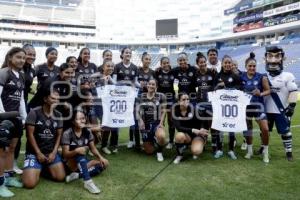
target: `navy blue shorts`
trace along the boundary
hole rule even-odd
[[[249,105],[248,105],[246,109],[246,113],[247,117],[249,120],[253,118],[255,118],[257,120],[266,120],[267,118],[267,114],[266,116],[265,110],[263,105],[253,104]]]
[[[61,162],[62,164],[62,159],[60,155],[57,153],[53,162],[45,164],[39,162],[36,156],[37,155],[31,154],[26,154],[25,156],[24,165],[23,169],[37,169],[42,170],[44,166],[45,167],[49,167],[53,165]]]
[[[290,132],[290,123],[288,119],[284,116],[282,114],[268,113],[267,114],[269,129],[270,133],[271,132],[273,128],[274,124],[274,122],[278,133],[281,134],[285,134],[289,132]]]
[[[145,142],[151,142],[155,143],[157,142],[156,139],[155,134],[158,128],[159,124],[159,122],[153,122],[155,123],[145,124],[145,130],[143,130],[141,131],[142,137],[142,141]]]

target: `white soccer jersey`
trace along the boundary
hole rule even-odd
[[[207,68],[211,68],[209,69],[214,68],[216,68],[218,73],[221,71],[222,65],[221,67],[221,63],[219,60],[216,65],[213,65],[207,61]]]
[[[224,89],[210,92],[209,91],[208,96],[209,100],[212,104],[213,113],[212,128],[220,131],[229,132],[241,132],[247,130],[246,117],[246,108],[249,104],[252,96],[245,93],[239,90],[229,90]]]
[[[103,110],[102,125],[103,126],[118,128],[121,127],[129,127],[134,125],[134,105],[136,94],[135,89],[129,86],[125,86],[105,85],[101,91],[101,95],[98,96],[101,97]]]
[[[279,75],[274,77],[268,75],[271,85],[271,91],[277,93],[281,101],[281,102],[285,109],[288,105],[288,101],[289,93],[295,91],[297,91],[297,85],[295,82],[295,78],[293,74],[288,72],[283,72]],[[270,94],[264,98],[265,102],[266,110],[267,113],[280,113],[278,108]]]

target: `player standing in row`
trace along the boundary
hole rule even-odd
[[[117,79],[117,84],[133,86],[140,88],[140,85],[138,81],[138,67],[132,63],[131,64],[132,50],[127,47],[126,47],[121,50],[121,54],[120,57],[122,60],[121,62],[115,65],[114,74],[117,76],[116,81]],[[135,145],[135,149],[140,149],[140,134],[138,128],[138,123],[135,119],[135,125],[131,126],[129,132],[129,141],[127,147],[131,148]],[[135,142],[132,142],[134,138]]]
[[[25,188],[33,189],[38,183],[41,172],[44,173],[44,176],[49,177],[56,181],[64,181],[65,176],[65,172],[61,157],[58,153],[58,149],[59,147],[63,129],[63,124],[62,117],[61,113],[54,109],[55,104],[59,103],[59,95],[58,91],[54,90],[51,91],[49,87],[46,92],[45,90],[43,100],[44,102],[42,106],[31,110],[27,117],[26,122],[26,134],[27,138],[26,149],[24,164],[24,171],[22,177],[22,181]]]
[[[211,129],[211,132],[212,140],[212,145],[213,153],[216,153],[217,150],[221,148],[220,136],[218,131],[211,128],[211,123],[212,123],[211,119],[212,115],[212,109],[211,105],[208,101],[208,92],[213,91],[214,89],[214,85],[217,73],[216,70],[215,70],[211,68],[207,68],[207,60],[205,56],[200,52],[198,53],[197,54],[196,63],[198,67],[198,69],[196,73],[196,85],[198,89],[197,92],[197,109],[199,109],[199,113],[201,118],[201,125],[200,127],[205,129],[207,130]]]
[[[241,87],[241,83],[239,75],[235,74],[232,70],[232,59],[229,55],[225,55],[222,60],[222,67],[221,71],[217,74],[215,86],[215,90],[220,89],[240,89]],[[229,150],[228,154],[231,159],[236,160],[237,158],[234,152],[235,133],[231,132],[229,134]],[[223,152],[222,149],[218,149],[215,154],[214,158],[219,158],[223,156]],[[219,136],[222,137],[222,135]]]
[[[269,82],[267,77],[260,73],[256,72],[256,61],[254,53],[250,53],[250,57],[246,59],[245,64],[246,68],[246,72],[243,72],[241,76],[242,86],[243,91],[249,94],[253,95],[251,99],[250,105],[247,106],[247,131],[243,132],[246,139],[247,145],[247,153],[245,156],[246,159],[250,159],[253,154],[252,142],[253,138],[253,126],[252,119],[254,118],[258,124],[260,128],[262,134],[263,152],[263,161],[268,164],[269,160],[268,151],[269,137],[269,133],[267,117],[265,112],[265,108],[264,101],[263,97],[270,94],[270,87]]]
[[[207,64],[207,68],[212,69],[218,73],[220,72],[222,67],[222,63],[218,60],[218,50],[214,48],[212,48],[208,50],[207,55],[208,59]]]
[[[97,97],[99,98],[101,94],[100,95],[102,88],[106,85],[111,85],[116,84],[112,77],[114,70],[114,63],[109,59],[104,59],[103,63],[101,66],[101,72],[98,72],[92,75],[91,78],[96,88],[97,92]],[[102,139],[101,150],[106,154],[117,153],[118,151],[117,147],[118,145],[118,129],[116,128],[106,127],[102,127]],[[101,111],[101,116],[103,116],[103,107],[101,99],[97,100],[97,104],[99,104]],[[108,140],[110,136],[110,147],[112,148],[112,152],[108,147]],[[102,117],[101,120],[102,122]]]
[[[175,102],[175,98],[174,81],[175,78],[171,69],[169,57],[162,57],[160,61],[160,67],[155,72],[155,78],[157,81],[158,85],[157,92],[162,93],[166,96],[167,102],[167,110],[168,124],[169,142],[167,146],[166,147],[167,149],[171,149],[173,148],[175,132],[175,128],[172,119],[172,114],[171,110],[172,106]]]
[[[97,72],[97,68],[95,64],[90,62],[90,52],[89,48],[82,48],[77,59],[78,63],[77,71],[79,76],[81,88],[83,88],[87,89],[91,88],[90,83],[90,76],[95,73]]]
[[[271,132],[274,124],[275,123],[277,131],[281,136],[283,144],[285,149],[286,155],[288,161],[293,161],[292,150],[292,134],[290,130],[290,123],[296,106],[297,98],[297,85],[295,82],[295,78],[293,74],[288,72],[283,72],[283,62],[285,59],[285,54],[282,48],[275,46],[271,46],[266,48],[265,58],[266,64],[266,71],[268,71],[268,77],[270,81],[271,89],[271,95],[265,97],[265,101],[267,116],[269,125],[269,129]]]
[[[154,71],[150,68],[151,64],[151,55],[146,52],[144,52],[141,59],[142,61],[142,68],[141,66],[138,70],[138,80],[140,84],[141,88],[140,89],[140,93],[147,92],[147,84],[149,80],[154,78]]]
[[[194,106],[196,103],[196,90],[195,79],[196,71],[197,71],[195,67],[188,64],[188,57],[186,53],[183,52],[179,54],[177,60],[179,66],[171,70],[174,76],[174,78],[178,80],[178,94],[183,93],[185,93],[189,95],[190,97],[190,101]]]
[[[10,120],[14,124],[14,128],[11,134],[11,141],[9,146],[4,153],[5,159],[4,166],[5,186],[21,187],[24,185],[14,177],[14,156],[16,147],[18,142],[21,138],[23,133],[23,125],[25,121],[27,115],[25,103],[24,98],[24,90],[25,82],[24,75],[21,71],[25,62],[25,57],[26,53],[22,48],[14,47],[7,52],[4,62],[0,71],[0,113],[15,111],[20,112],[21,118],[17,117]]]
[[[157,146],[157,159],[160,163],[164,160],[162,152],[163,147],[166,143],[165,139],[164,122],[165,117],[166,113],[166,98],[164,94],[156,92],[157,88],[157,83],[155,79],[150,79],[147,83],[147,92],[142,93],[138,103],[139,107],[138,112],[140,113],[139,122],[139,128],[141,132],[142,136],[143,143],[144,149],[147,154],[153,154],[155,146]]]

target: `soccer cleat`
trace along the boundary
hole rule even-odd
[[[268,153],[263,152],[263,162],[267,164],[268,162],[269,164],[269,157]]]
[[[105,154],[110,155],[111,153],[111,152],[107,147],[103,147],[105,148],[102,148],[102,150]]]
[[[254,155],[248,152],[244,157],[244,158],[248,159],[252,159],[250,158]]]
[[[21,188],[23,187],[23,183],[18,180],[17,178],[13,177],[9,177],[5,179],[5,186],[12,187]]]
[[[127,145],[127,148],[131,149],[131,147],[132,149],[135,143],[133,141],[129,141]]]
[[[247,150],[247,142],[246,144],[245,139],[241,146],[241,150]]]
[[[14,162],[13,170],[16,174],[21,175],[23,172],[23,170],[22,170],[18,167],[17,162],[15,159]]]
[[[215,154],[214,153],[214,158],[216,158],[217,159],[222,157],[223,155],[223,151],[217,150]]]
[[[113,148],[112,151],[112,153],[117,154],[118,152],[118,148]]]
[[[173,143],[168,143],[168,146],[167,144],[166,149],[172,149],[173,147]]]
[[[293,159],[292,152],[286,152],[286,157],[288,161],[293,161]]]
[[[236,160],[237,158],[234,152],[235,151],[230,151],[229,150],[228,155],[232,160]]]
[[[14,196],[14,192],[13,194],[4,184],[0,186],[0,197],[6,198],[13,197]]]
[[[159,162],[163,162],[164,160],[163,156],[161,152],[158,152],[157,155],[157,161]]]
[[[65,181],[67,182],[65,183],[68,183],[77,179],[79,179],[79,173],[75,172],[73,172],[67,176],[66,177]]]
[[[256,152],[255,150],[255,155],[262,155],[264,147],[263,149],[262,145]]]
[[[91,178],[90,180],[86,181],[84,181],[84,188],[88,190],[89,192],[93,194],[97,194],[101,192],[101,190],[96,186],[92,180]]]
[[[175,164],[179,164],[181,161],[183,157],[184,156],[176,156],[176,157],[173,162]]]
[[[198,156],[197,155],[193,155],[193,160],[197,160],[198,158]]]

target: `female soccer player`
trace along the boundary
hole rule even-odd
[[[26,130],[27,136],[26,151],[24,165],[24,171],[22,176],[22,180],[25,188],[33,189],[38,183],[40,175],[43,170],[48,170],[51,178],[56,181],[64,181],[65,177],[65,172],[63,164],[60,156],[58,153],[58,149],[63,129],[62,130],[63,124],[61,117],[62,117],[61,113],[52,108],[59,100],[59,94],[57,91],[48,89],[47,91],[44,91],[43,103],[42,107],[38,107],[30,111],[26,120]]]
[[[155,143],[157,146],[157,159],[160,163],[164,160],[162,152],[162,149],[166,142],[165,139],[164,125],[163,127],[165,116],[166,110],[166,97],[161,93],[156,93],[157,87],[157,83],[155,79],[150,79],[147,84],[147,92],[141,94],[139,102],[139,112],[141,115],[138,120],[139,122],[139,128],[142,134],[143,143],[144,149],[147,154],[151,154],[154,153],[154,149]]]
[[[102,54],[103,63],[105,62],[103,61],[109,60],[107,61],[112,61],[112,54],[111,50],[106,49],[107,50],[104,50]],[[103,64],[98,67],[98,70],[101,74],[103,71]]]
[[[147,92],[147,84],[149,80],[154,78],[154,71],[150,68],[151,62],[151,55],[146,52],[144,52],[141,59],[142,61],[142,68],[141,66],[138,70],[138,80],[140,84],[141,87],[140,90],[141,93],[146,92]]]
[[[186,145],[191,144],[191,150],[193,155],[193,159],[197,159],[202,152],[207,139],[208,134],[208,130],[201,128],[200,127],[194,107],[190,103],[189,99],[189,95],[184,93],[180,93],[178,99],[178,103],[175,107],[172,114],[174,123],[176,128],[178,132],[175,136],[175,140],[177,155],[173,163],[175,164],[179,164],[183,157],[183,151],[186,147]]]
[[[98,72],[92,75],[93,84],[94,84],[96,88],[100,89],[106,85],[110,85],[115,84],[115,81],[113,80],[112,76],[114,69],[114,63],[108,59],[103,61],[104,62],[102,66],[102,72]],[[118,128],[102,127],[102,141],[101,150],[106,154],[117,153],[118,151],[117,147],[118,145]],[[110,145],[112,149],[112,153],[111,150],[107,147],[109,136],[110,138]],[[101,111],[101,120],[103,114],[102,110],[101,99],[97,103],[101,104],[100,105]],[[99,93],[98,96],[99,98]]]
[[[215,82],[215,90],[220,89],[225,89],[223,88],[230,89],[241,89],[241,81],[239,75],[235,74],[232,70],[232,59],[229,55],[225,55],[222,60],[222,68],[221,70],[217,75]],[[228,154],[231,159],[236,160],[237,158],[234,152],[235,134],[235,133],[230,132],[229,135],[229,150]],[[223,152],[221,148],[217,150],[214,156],[215,158],[219,158],[223,156]],[[221,134],[220,137],[222,137]]]
[[[158,85],[157,92],[163,93],[166,97],[167,101],[167,110],[168,124],[169,138],[169,142],[167,146],[165,147],[168,149],[172,149],[174,141],[175,129],[172,119],[172,114],[171,110],[172,106],[175,102],[174,78],[174,76],[171,70],[170,61],[168,57],[162,57],[160,61],[160,68],[155,71],[155,78],[157,81]]]
[[[38,81],[37,90],[37,92],[48,78],[52,78],[56,77],[59,73],[59,67],[55,65],[56,59],[57,61],[58,51],[54,47],[51,47],[47,48],[45,53],[47,60],[47,62],[40,65],[36,66],[35,70]],[[36,94],[31,100],[28,106],[31,108],[34,108],[41,105],[41,97],[38,95],[40,94]]]
[[[63,156],[67,162],[67,166],[71,169],[72,173],[66,177],[66,183],[70,182],[79,178],[83,178],[84,182],[84,187],[90,192],[96,194],[100,193],[100,189],[95,185],[91,177],[97,175],[103,171],[108,165],[108,161],[103,157],[99,153],[94,144],[94,139],[93,135],[90,130],[86,128],[86,120],[85,113],[81,109],[77,110],[74,110],[72,120],[73,126],[63,133],[62,141],[61,142],[63,150]],[[91,151],[97,159],[89,161],[86,156],[87,150],[91,150]]]
[[[172,69],[174,77],[179,81],[178,84],[178,94],[183,93],[185,93],[189,95],[190,97],[191,103],[194,104],[196,103],[196,89],[195,80],[196,68],[188,64],[188,57],[186,53],[183,52],[179,54],[177,60],[179,66],[173,69]]]
[[[213,91],[214,89],[214,82],[217,74],[216,70],[210,69],[212,68],[207,68],[207,60],[205,56],[200,52],[198,54],[197,52],[196,62],[198,67],[199,67],[196,73],[196,85],[198,89],[197,92],[197,109],[199,109],[199,113],[202,118],[200,122],[201,122],[201,127],[208,130],[211,128],[212,110],[211,104],[208,103],[208,92]],[[219,133],[217,130],[211,129],[213,154],[214,153],[220,148],[220,140]]]
[[[97,72],[97,68],[95,64],[90,62],[90,51],[88,47],[81,49],[78,59],[77,58],[78,64],[77,71],[79,75],[80,82],[81,88],[90,88],[90,76],[96,72]]]
[[[138,81],[138,69],[136,65],[135,65],[131,62],[132,52],[130,48],[126,47],[121,50],[121,54],[120,57],[122,60],[121,62],[115,65],[114,73],[116,77],[117,83],[118,84],[119,84],[134,86],[140,89],[140,85]],[[137,150],[140,150],[140,138],[137,121],[136,120],[135,125],[134,125],[130,127],[129,136],[129,141],[127,147],[128,148],[133,148],[134,145]],[[135,139],[135,142],[132,140]]]
[[[15,151],[18,141],[22,136],[23,132],[23,125],[25,121],[27,115],[25,103],[24,98],[24,92],[25,80],[23,75],[20,71],[22,70],[25,60],[26,53],[23,48],[14,47],[6,53],[4,62],[0,71],[0,113],[12,111],[17,111],[21,114],[21,119],[18,117],[11,120],[15,128],[12,134],[12,139],[7,151],[6,150],[5,168],[6,186],[22,187],[22,183],[13,177],[14,173],[13,169],[14,161],[14,155]]]
[[[247,72],[242,73],[241,77],[242,83],[242,87],[245,92],[254,95],[251,99],[250,105],[247,106],[247,123],[248,127],[246,128],[249,130],[244,132],[247,143],[247,153],[245,156],[246,159],[250,159],[253,155],[252,142],[252,128],[253,130],[252,118],[256,118],[255,119],[259,126],[261,131],[263,147],[263,161],[268,164],[269,160],[268,151],[269,135],[268,122],[266,117],[264,101],[263,97],[269,95],[271,90],[270,91],[270,86],[267,77],[257,72],[256,71],[256,61],[254,53],[250,53],[250,57],[246,59],[245,63]]]
[[[72,88],[73,86],[72,90],[74,91],[77,91],[77,84],[78,80],[77,80],[79,75],[78,74],[77,69],[78,65],[77,58],[74,56],[69,56],[68,58],[67,56],[66,63],[66,64],[73,68],[73,72],[71,80]]]

